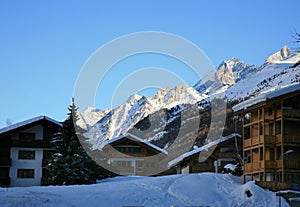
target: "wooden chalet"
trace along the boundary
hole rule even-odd
[[[46,161],[50,156],[52,151],[50,142],[54,133],[57,133],[62,124],[46,116],[40,116],[18,123],[14,124],[4,128],[0,129],[0,186],[4,187],[15,186],[28,186],[41,185],[43,179],[47,174],[45,167]]]
[[[237,105],[233,108],[243,119],[243,148],[244,170],[244,181],[249,176],[251,180],[255,180],[261,186],[272,190],[285,189],[295,189],[300,190],[299,186],[300,182],[300,84],[298,83],[268,93],[262,94],[254,98],[251,98]]]
[[[114,168],[114,172],[118,172],[118,174],[125,175],[153,175],[161,172],[163,168],[159,166],[159,161],[167,156],[167,152],[164,150],[146,141],[141,138],[129,133],[121,136],[110,140],[106,143],[102,150],[106,153],[109,153],[109,161],[110,166]]]
[[[176,169],[177,174],[190,173],[210,172],[214,172],[218,173],[223,171],[225,165],[231,163],[236,163],[238,159],[238,153],[241,153],[242,149],[237,149],[241,139],[241,135],[235,133],[228,136],[220,138],[208,144],[188,152],[169,162],[169,166]]]

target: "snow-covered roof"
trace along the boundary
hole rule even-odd
[[[219,144],[220,143],[221,143],[236,137],[241,138],[241,135],[237,133],[234,133],[227,136],[223,137],[222,137],[201,147],[195,149],[191,151],[187,152],[172,160],[167,164],[171,167],[178,163],[182,161],[186,158],[201,152],[201,151],[206,150],[206,151],[211,147]]]
[[[59,122],[46,116],[37,116],[39,117],[35,117],[18,123],[10,125],[10,126],[5,127],[1,129],[0,130],[0,134],[16,129],[27,125],[41,120],[46,120],[51,122],[57,125],[61,126],[63,125]]]
[[[233,110],[236,111],[245,110],[250,107],[252,106],[263,102],[280,96],[286,94],[300,90],[300,83],[295,83],[293,84],[284,86],[279,88],[280,89],[275,89],[271,91],[268,91],[257,96],[253,98],[251,98],[238,104],[234,106],[233,105]]]
[[[130,137],[130,139],[144,144],[147,145],[152,148],[167,155],[168,153],[167,151],[147,141],[135,135],[130,133],[126,133],[125,135],[122,135],[118,137],[108,140],[105,144],[105,145],[107,144],[111,144],[126,137]]]

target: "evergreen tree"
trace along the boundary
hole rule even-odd
[[[49,160],[47,168],[49,175],[44,184],[51,185],[61,185],[84,184],[90,184],[95,183],[97,179],[111,176],[112,174],[103,168],[97,165],[87,154],[81,144],[77,136],[73,121],[77,121],[76,109],[74,103],[67,109],[69,110],[68,117],[62,124],[62,127],[59,133],[55,134],[55,135],[52,141],[56,151]]]

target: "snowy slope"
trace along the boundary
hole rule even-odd
[[[0,188],[0,207],[80,207],[84,206],[93,207],[110,207],[133,206],[156,207],[187,207],[198,206],[221,207],[238,207],[242,206],[247,207],[258,206],[263,207],[278,206],[278,198],[276,199],[275,193],[264,190],[251,182],[245,184],[241,184],[241,179],[227,174],[201,173],[203,174],[190,174],[154,177],[120,177],[103,180],[99,184],[91,185],[69,186],[61,186],[14,188]],[[282,198],[282,207],[290,206]],[[252,196],[248,197],[245,192],[249,190]]]
[[[275,63],[264,64],[256,73],[252,74],[250,78],[243,79],[241,80],[231,87],[227,88],[226,94],[229,100],[237,99],[241,100],[245,98],[258,95],[264,92],[272,90],[276,90],[287,85],[300,81],[299,77],[300,71],[300,67],[290,68],[294,63],[300,60],[300,53],[296,53],[287,58],[282,61],[279,61]]]

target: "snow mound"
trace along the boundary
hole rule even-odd
[[[79,207],[83,206],[96,207],[102,206],[109,207],[132,206],[158,207],[179,206],[211,206],[209,207],[254,206],[276,206],[278,205],[275,193],[262,189],[253,182],[249,182],[245,184],[241,184],[241,178],[226,174],[202,173],[200,174],[192,174],[176,175],[156,177],[117,177],[104,180],[97,184],[93,185],[67,186],[61,186],[14,188],[0,188],[0,207],[7,207],[11,206],[18,207],[36,206],[41,207]],[[283,198],[282,200],[283,207],[289,206]]]

